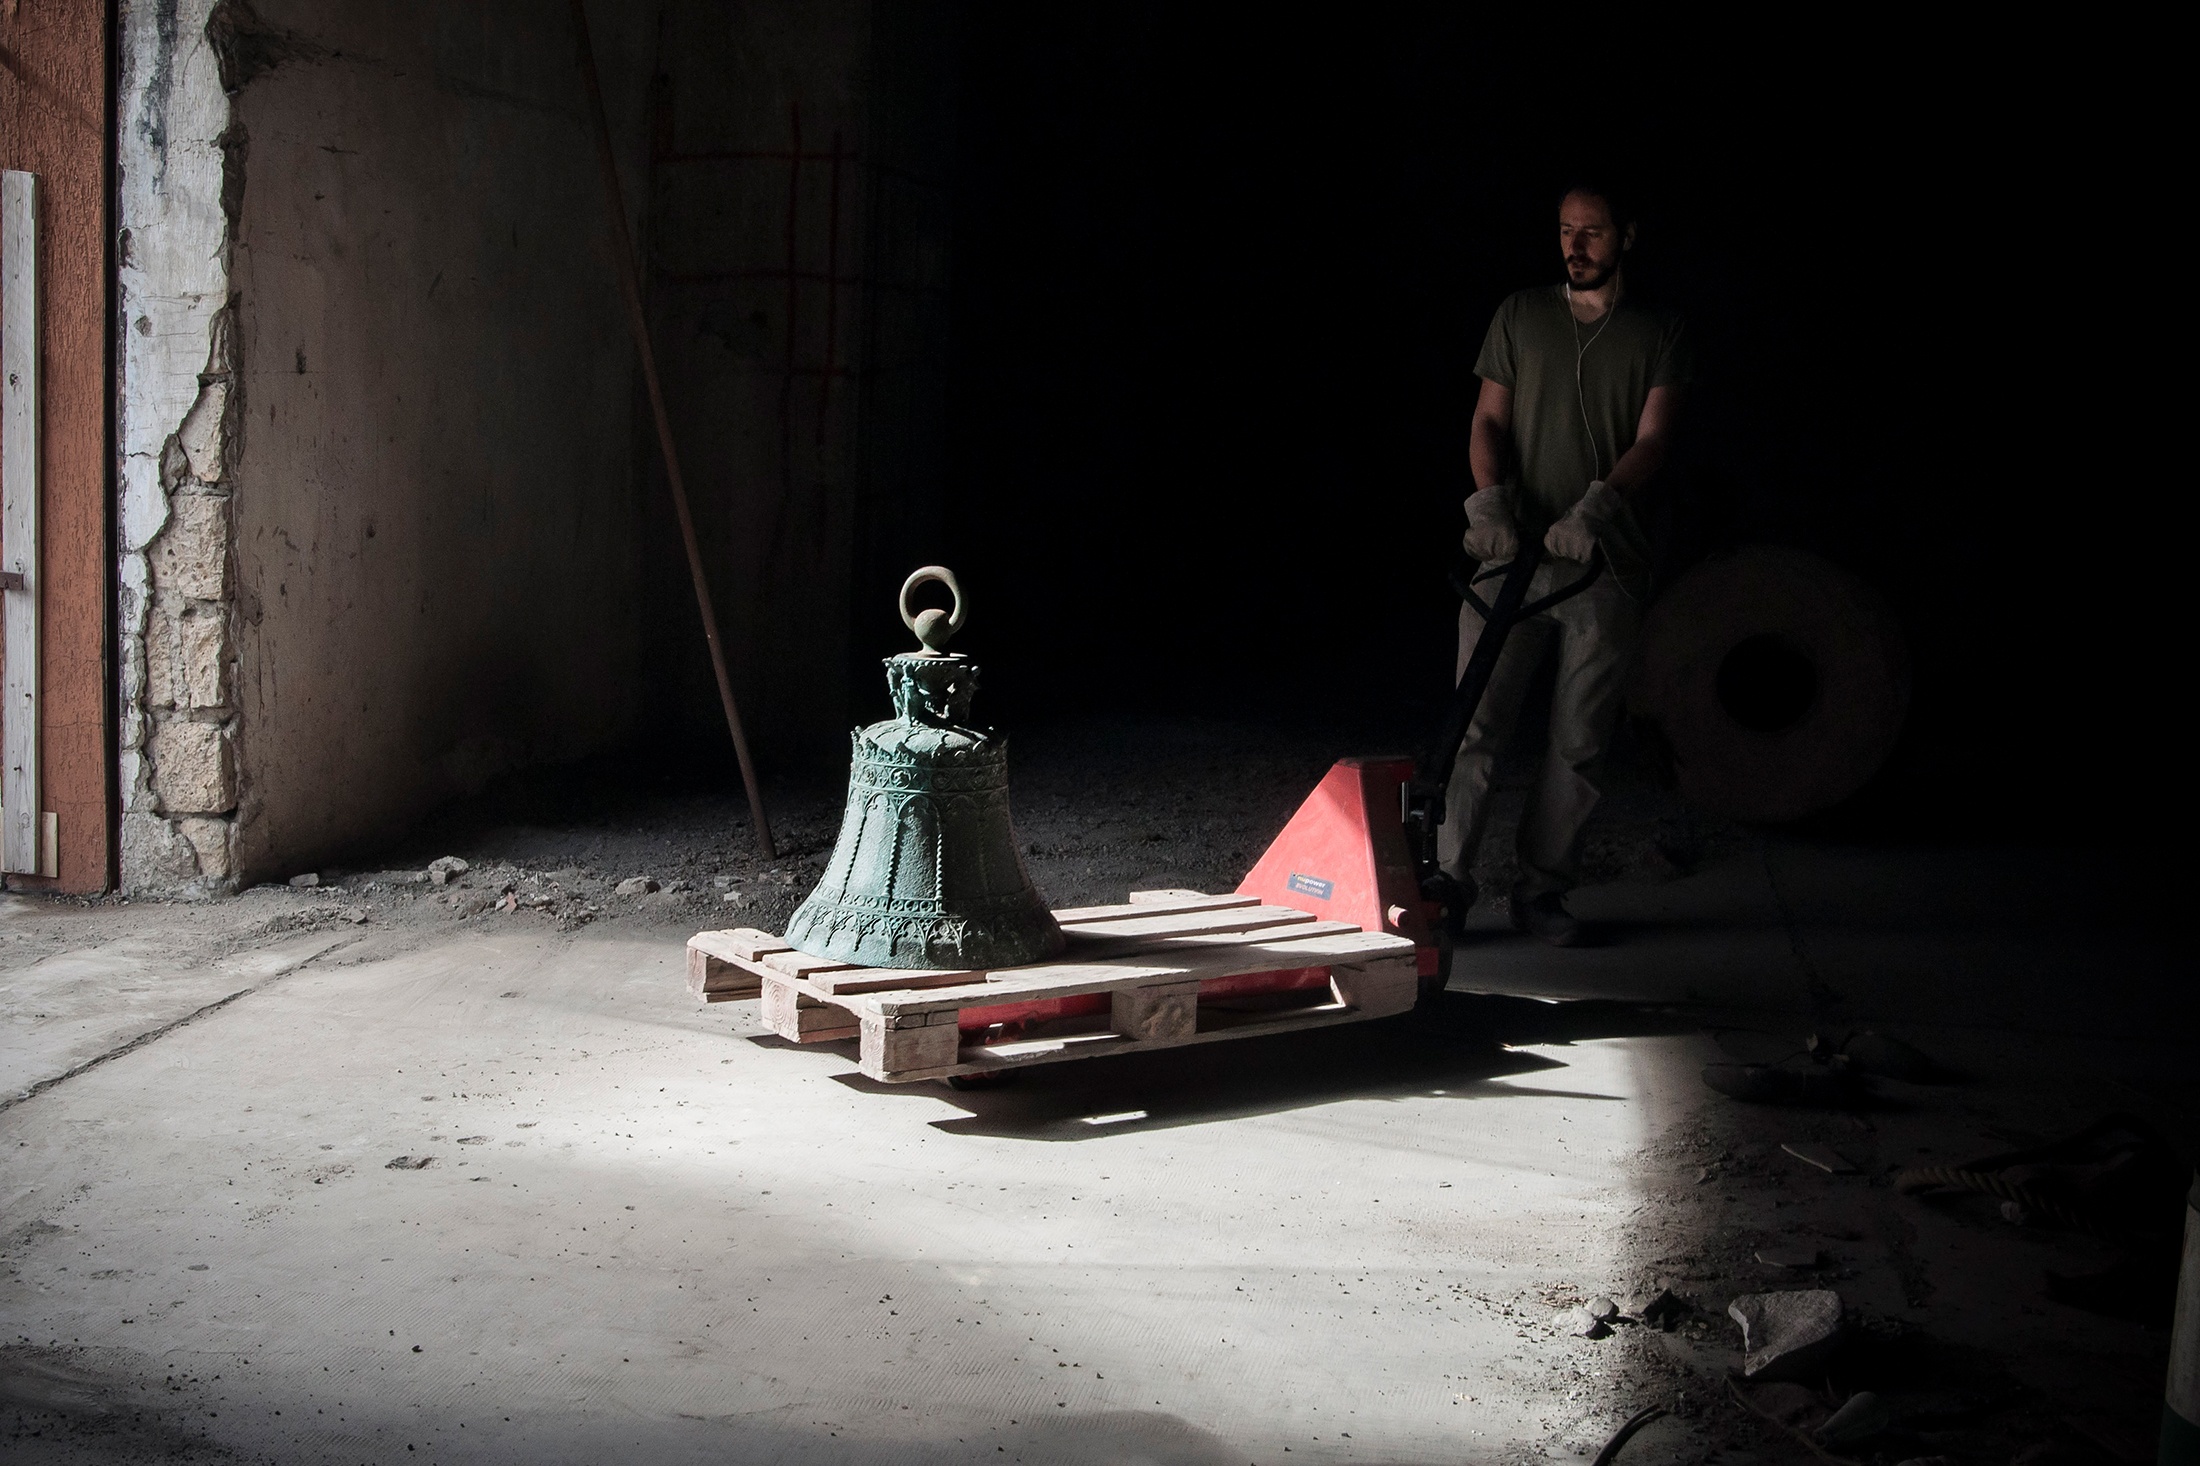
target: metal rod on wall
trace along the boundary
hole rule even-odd
[[[768,861],[777,855],[732,687],[713,603],[653,355],[617,169],[590,38],[583,0],[570,0],[578,38],[579,61],[592,118],[607,199],[618,276],[642,370],[716,680],[762,854]]]

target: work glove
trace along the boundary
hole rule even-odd
[[[1544,538],[1544,548],[1552,557],[1580,563],[1590,562],[1597,548],[1600,536],[1607,532],[1621,511],[1621,497],[1606,482],[1599,480],[1591,483],[1583,497],[1568,513],[1551,525]]]
[[[1485,563],[1509,562],[1518,554],[1520,538],[1513,510],[1514,491],[1510,485],[1500,484],[1478,490],[1467,498],[1464,505],[1469,527],[1463,537],[1463,546],[1468,556]]]

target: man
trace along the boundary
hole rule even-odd
[[[1565,192],[1558,214],[1565,283],[1517,291],[1496,311],[1474,370],[1482,382],[1472,421],[1469,464],[1477,490],[1465,501],[1467,553],[1490,567],[1509,562],[1530,536],[1540,540],[1548,557],[1531,582],[1531,600],[1579,579],[1599,548],[1609,568],[1588,590],[1513,629],[1457,757],[1439,840],[1439,864],[1463,888],[1457,911],[1472,905],[1477,893],[1470,873],[1488,816],[1495,764],[1537,665],[1555,654],[1558,669],[1550,712],[1550,741],[1518,830],[1519,877],[1511,898],[1514,925],[1561,946],[1586,945],[1594,934],[1566,910],[1563,897],[1576,885],[1584,829],[1600,795],[1593,773],[1615,727],[1648,579],[1650,547],[1632,506],[1664,462],[1693,363],[1678,314],[1628,296],[1625,265],[1637,231],[1622,197],[1606,184],[1584,183]],[[1483,627],[1479,614],[1462,605],[1457,668],[1462,674]]]

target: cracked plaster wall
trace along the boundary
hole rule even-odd
[[[118,7],[118,395],[119,780],[123,799],[120,869],[125,890],[201,894],[226,887],[233,879],[236,794],[230,542],[233,349],[230,291],[230,224],[222,205],[230,108],[204,27],[214,0],[124,0]]]
[[[434,805],[518,764],[573,758],[617,737],[634,703],[640,627],[634,364],[603,246],[603,204],[563,10],[515,1],[361,0],[338,8],[299,0],[123,0],[118,8],[120,736],[125,890],[198,896],[313,867],[395,836]],[[592,5],[595,42],[630,194],[645,181],[642,113],[654,19],[644,8]]]

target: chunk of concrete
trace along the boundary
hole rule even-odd
[[[201,858],[194,854],[194,843],[170,821],[152,813],[131,813],[122,820],[121,843],[126,886],[132,893],[181,890],[201,875]]]
[[[1559,1312],[1553,1319],[1553,1326],[1561,1332],[1573,1336],[1595,1340],[1609,1336],[1612,1331],[1606,1320],[1596,1317],[1587,1307],[1576,1307]]]
[[[227,596],[228,540],[228,500],[202,494],[179,494],[173,497],[169,523],[152,550],[153,581],[159,590],[188,600],[223,601]]]
[[[192,475],[201,482],[210,484],[220,481],[225,471],[225,416],[228,398],[228,384],[225,380],[206,383],[179,428],[178,439]]]
[[[616,894],[623,896],[640,896],[659,891],[659,883],[653,878],[646,876],[635,876],[619,882],[616,888]]]
[[[235,806],[234,778],[230,745],[219,725],[177,719],[161,723],[153,733],[149,748],[153,772],[152,785],[164,811],[171,814],[224,814]]]
[[[234,827],[230,820],[203,816],[186,818],[177,822],[178,831],[191,847],[196,857],[199,874],[210,879],[225,880],[233,873],[229,842]]]
[[[1727,1312],[1743,1328],[1745,1379],[1795,1378],[1808,1374],[1835,1351],[1842,1339],[1843,1309],[1839,1294],[1830,1290],[1804,1290],[1743,1295],[1731,1301]]]
[[[426,870],[426,879],[434,884],[441,885],[448,884],[470,869],[470,863],[462,858],[454,856],[444,856],[430,862]]]

